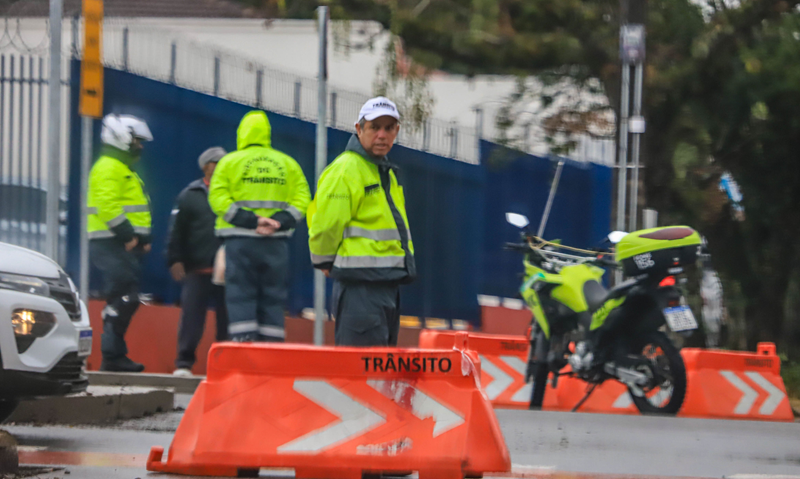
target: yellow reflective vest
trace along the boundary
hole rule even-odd
[[[367,281],[387,281],[410,282],[416,275],[414,249],[407,217],[403,189],[398,182],[393,166],[385,158],[373,160],[361,145],[357,137],[353,136],[344,152],[329,165],[320,177],[316,194],[308,212],[309,242],[312,263],[319,269],[331,269],[332,277],[342,280]]]
[[[302,169],[293,158],[271,147],[271,126],[264,111],[252,111],[244,116],[237,131],[237,151],[224,156],[216,168],[209,187],[209,204],[217,216],[216,231],[218,237],[263,237],[255,231],[258,216],[271,217],[282,223],[282,228],[270,237],[288,237],[293,234],[295,224],[305,216],[310,199],[310,190]]]
[[[92,168],[89,177],[89,188],[87,196],[89,212],[88,221],[89,239],[97,239],[117,237],[126,243],[136,235],[148,242],[151,231],[151,214],[149,200],[144,190],[144,185],[138,174],[118,158],[105,154],[99,158]]]

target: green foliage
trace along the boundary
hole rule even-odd
[[[784,361],[781,367],[781,374],[789,397],[800,398],[800,363]]]

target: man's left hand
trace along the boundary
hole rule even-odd
[[[150,252],[152,248],[152,245],[149,243],[143,246],[143,250],[145,254]]]

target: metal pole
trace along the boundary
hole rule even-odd
[[[58,263],[59,239],[59,207],[60,185],[60,163],[61,79],[62,16],[63,10],[62,0],[50,0],[50,69],[48,82],[49,90],[48,129],[48,184],[46,206],[46,223],[47,227],[46,242],[46,254]]]
[[[625,227],[625,212],[627,180],[628,121],[630,89],[630,65],[623,62],[622,69],[620,112],[619,144],[618,175],[617,222],[617,231],[623,231]],[[621,270],[617,269],[615,273],[615,284],[621,284],[623,276]]]
[[[327,112],[327,37],[328,7],[322,6],[318,8],[319,36],[319,65],[318,88],[318,107],[316,153],[316,180],[314,184],[318,184],[319,179],[327,165],[327,124],[326,120]],[[315,269],[314,293],[315,325],[314,330],[314,344],[321,347],[324,343],[324,328],[326,317],[325,305],[326,287],[326,278],[322,271]],[[296,95],[296,105],[300,102]]]
[[[80,235],[80,281],[79,285],[81,298],[88,303],[89,299],[89,255],[88,220],[88,206],[87,197],[89,176],[92,160],[93,130],[93,119],[85,115],[82,119],[82,144],[81,167],[81,193],[80,204],[81,212]]]
[[[631,232],[637,230],[638,208],[639,165],[640,143],[642,133],[638,132],[633,134],[632,149],[631,153],[633,166],[630,204],[629,231]],[[633,115],[637,117],[641,116],[642,110],[643,69],[643,65],[640,61],[635,67],[634,93],[633,108]]]
[[[630,64],[623,64],[622,71],[619,138],[618,169],[618,181],[617,218],[617,229],[621,231],[625,230],[625,225],[627,178],[627,163],[628,135],[630,83]]]
[[[560,158],[557,168],[546,205],[545,210],[538,229],[537,236],[541,238],[544,233],[556,192],[565,161]]]

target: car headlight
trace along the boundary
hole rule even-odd
[[[5,273],[0,273],[0,289],[4,289],[45,296],[50,296],[49,285],[39,278]]]
[[[56,323],[56,319],[54,314],[47,312],[38,311],[23,309],[16,309],[12,314],[12,323],[15,335],[22,336],[43,337],[52,330]]]
[[[47,312],[24,309],[15,309],[12,314],[11,320],[15,335],[17,349],[20,354],[25,352],[33,343],[38,338],[46,336],[55,326],[56,322],[56,318],[54,314]]]

